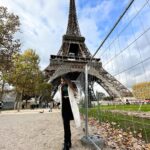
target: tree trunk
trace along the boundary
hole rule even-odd
[[[2,87],[0,93],[0,102],[2,102],[2,104],[3,104],[3,98],[4,90],[5,82],[6,81],[2,80]],[[1,110],[4,108],[1,108],[0,109],[0,114],[1,112]],[[2,107],[4,106],[2,105]]]
[[[4,91],[5,82],[6,81],[2,80],[2,86],[0,94],[0,101],[3,101],[3,97]]]
[[[16,96],[14,106],[14,110],[18,109],[17,108],[18,102],[18,98],[19,94],[20,93],[16,92]]]
[[[17,107],[17,110],[19,113],[20,109],[20,105],[22,101],[23,91],[22,91],[19,97],[19,99]]]
[[[14,109],[15,111],[17,107],[17,103],[19,102],[15,101],[14,105]]]
[[[26,100],[26,110],[27,108],[27,104],[28,100],[26,98],[25,102]]]

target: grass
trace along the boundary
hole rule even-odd
[[[141,106],[139,105],[106,105],[108,106],[101,105],[100,108],[102,110],[117,110],[132,111],[139,111],[146,112],[150,111],[150,104],[146,104],[142,105]]]
[[[132,105],[132,106],[130,105],[126,106],[118,105],[117,108],[114,106],[101,106],[99,110],[97,107],[93,108],[90,108],[88,112],[89,117],[93,117],[100,121],[101,122],[110,122],[110,123],[114,122],[117,124],[112,126],[116,128],[121,128],[125,131],[130,132],[132,132],[136,138],[139,133],[143,134],[142,135],[142,137],[148,144],[150,141],[150,119],[145,119],[137,117],[125,115],[118,113],[111,112],[108,110],[115,110],[113,109],[121,110],[134,111],[138,110],[138,106]],[[150,108],[144,107],[143,107],[142,111],[148,111],[149,109]],[[81,112],[83,115],[85,111],[82,107]],[[146,105],[149,107],[150,105]]]

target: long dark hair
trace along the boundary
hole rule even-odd
[[[77,88],[76,84],[69,79],[64,76],[60,76],[62,77],[60,78],[64,80],[67,85],[68,83],[68,85],[73,91],[75,94],[77,92]]]

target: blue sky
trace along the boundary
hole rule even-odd
[[[39,55],[41,60],[40,65],[42,70],[49,65],[49,58],[51,54],[57,54],[61,46],[62,40],[62,36],[65,34],[67,26],[68,18],[69,0],[0,0],[0,5],[8,7],[8,11],[14,13],[20,17],[21,25],[21,32],[16,35],[17,38],[21,39],[22,45],[21,50],[23,51],[29,48],[35,49]],[[100,52],[96,56],[102,59],[104,66],[110,73],[114,75],[118,73],[135,64],[150,55],[150,43],[148,42],[150,38],[150,32],[147,32],[144,37],[139,39],[137,44],[132,45],[128,50],[124,52],[114,60],[110,61],[113,57],[129,44],[137,37],[146,29],[150,26],[150,1],[146,6],[141,12],[138,17],[134,19],[132,23],[119,37],[120,44],[116,41],[107,49],[105,49],[109,44],[116,36],[128,23],[136,14],[138,10],[142,7],[147,0],[137,0],[132,7],[128,12],[119,25],[110,37]],[[86,44],[92,54],[96,51],[101,42],[114,24],[130,0],[76,0],[78,19],[79,24],[82,36],[86,37]],[[150,70],[150,64],[148,61],[144,63],[147,72],[143,74],[143,70],[141,68],[137,68],[133,71],[128,71],[116,77],[120,81],[129,87],[134,83],[139,81],[144,81],[145,77],[150,75],[149,68]],[[142,54],[138,49],[139,46],[142,50]],[[127,74],[131,74],[128,76],[128,80],[125,78]],[[139,74],[135,78],[135,74]]]

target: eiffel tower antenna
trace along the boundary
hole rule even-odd
[[[76,10],[75,0],[70,0],[69,16],[68,19],[69,17],[68,21],[68,25],[66,35],[78,36],[82,36],[81,35],[80,31],[77,17]]]
[[[63,56],[69,56],[71,55],[79,58],[80,57],[88,58],[91,57],[91,54],[86,46],[84,42],[85,42],[85,38],[81,36],[80,28],[79,27],[78,20],[76,12],[76,9],[75,0],[70,0],[69,14],[68,17],[68,24],[66,33],[63,37],[62,45],[58,53],[58,55]]]

